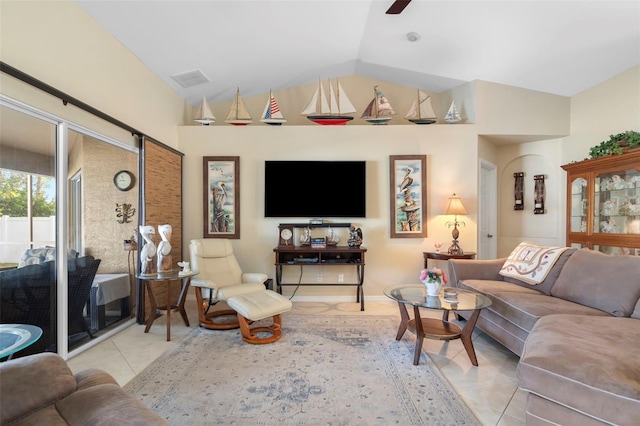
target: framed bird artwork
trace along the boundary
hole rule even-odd
[[[426,155],[398,155],[390,157],[390,238],[423,238],[427,237],[426,220],[427,209],[426,202],[427,198],[426,179]]]

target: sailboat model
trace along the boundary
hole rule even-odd
[[[329,79],[329,99],[326,96],[323,88],[319,80],[318,86],[312,98],[302,111],[300,115],[306,115],[309,120],[322,125],[345,125],[347,121],[353,120],[354,117],[345,114],[356,112],[355,108],[348,98],[340,83],[336,79],[337,87],[337,95],[334,94],[333,87]]]
[[[213,114],[210,109],[205,97],[204,96],[202,102],[195,115],[194,121],[201,123],[203,125],[209,125],[215,122],[215,118]]]
[[[445,121],[450,124],[453,124],[458,122],[461,121],[461,117],[459,112],[455,104],[456,103],[452,101],[452,102],[448,111],[444,118]]]
[[[252,123],[252,119],[247,109],[241,96],[240,96],[239,87],[237,90],[236,96],[226,117],[225,122],[233,125],[240,126],[247,125]]]
[[[396,114],[388,100],[377,88],[377,86],[374,86],[374,97],[366,108],[361,117],[370,123],[379,125],[388,123],[392,119],[392,115]]]
[[[404,118],[416,124],[430,124],[435,123],[437,118],[431,103],[431,97],[422,91],[418,89],[416,100],[415,98],[409,111]]]
[[[269,98],[267,101],[262,117],[260,121],[270,125],[281,125],[288,120],[284,119],[279,107],[274,96],[270,90]]]

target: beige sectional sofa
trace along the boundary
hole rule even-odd
[[[640,425],[640,256],[610,256],[587,249],[568,249],[561,254],[542,282],[536,285],[500,275],[507,258],[492,260],[449,260],[452,282],[461,288],[473,290],[488,296],[492,301],[492,306],[482,310],[477,326],[520,357],[517,373],[519,387],[527,393],[527,425],[574,424],[586,425],[597,424]],[[464,318],[470,313],[460,312]]]
[[[55,353],[41,353],[0,363],[0,425],[24,426],[33,425],[166,425],[167,423],[134,397],[126,393],[108,373],[93,368],[79,373],[74,376],[64,360]]]

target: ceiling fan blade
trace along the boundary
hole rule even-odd
[[[400,14],[410,2],[412,0],[396,0],[390,7],[386,12],[386,14]]]

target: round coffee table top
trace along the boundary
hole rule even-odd
[[[42,329],[34,325],[20,324],[0,324],[0,358],[3,358],[12,355],[36,342],[42,335]]]
[[[438,296],[428,296],[424,284],[417,285],[404,285],[385,289],[384,294],[388,297],[401,303],[424,308],[442,310],[453,310],[462,311],[482,309],[492,305],[491,299],[481,294],[471,291],[456,288],[457,293],[456,297],[446,299],[442,290]]]

